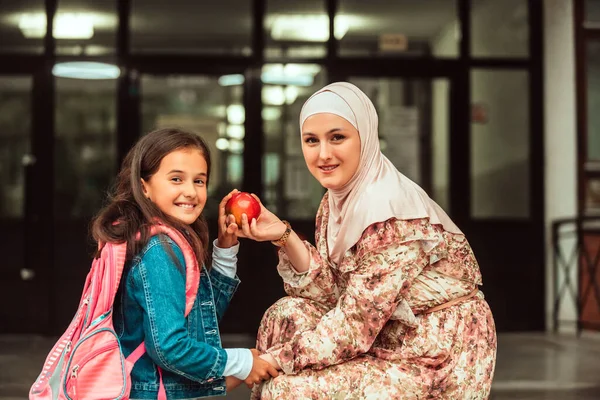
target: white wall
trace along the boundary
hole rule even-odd
[[[544,38],[545,142],[545,199],[546,249],[547,327],[552,323],[552,287],[553,279],[551,235],[551,223],[554,219],[575,217],[577,211],[576,140],[575,77],[575,58],[572,2],[563,0],[544,0]],[[576,314],[573,304],[567,300],[561,308],[560,318],[574,319]],[[563,243],[563,248],[568,251],[573,245],[572,241]],[[561,274],[558,279],[564,279]],[[576,278],[571,280],[577,282]]]

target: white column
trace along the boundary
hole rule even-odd
[[[575,74],[575,46],[573,12],[573,0],[544,0],[544,80],[545,102],[544,106],[545,116],[545,203],[546,247],[546,315],[547,327],[551,328],[553,302],[551,297],[553,292],[553,280],[551,230],[551,223],[555,218],[575,217],[577,210],[577,185],[576,114],[575,93],[576,89]],[[565,297],[559,318],[574,320],[576,315],[572,301]],[[564,242],[564,249],[568,251],[572,248],[573,242]],[[564,278],[559,274],[559,279]],[[572,277],[576,278],[575,272]]]

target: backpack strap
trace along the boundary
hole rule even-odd
[[[195,301],[199,286],[200,276],[200,270],[198,262],[194,252],[189,243],[180,232],[163,224],[157,223],[151,227],[151,234],[154,235],[161,233],[168,235],[178,246],[181,250],[184,256],[186,271],[186,301],[185,316],[187,317],[193,306]]]

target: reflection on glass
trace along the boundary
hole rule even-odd
[[[600,42],[588,42],[587,47],[587,160],[600,161],[600,117],[597,111],[600,106]]]
[[[286,0],[267,0],[267,13],[264,24],[265,36],[265,58],[269,59],[284,58],[315,58],[326,57],[326,43],[329,37],[329,18],[326,12],[324,0],[308,0],[301,2],[290,2]]]
[[[527,57],[529,53],[529,41],[528,0],[472,0],[471,15],[471,52],[474,57]]]
[[[449,211],[448,206],[449,177],[448,170],[448,146],[449,124],[448,112],[449,102],[449,83],[447,79],[438,79],[434,81],[411,79],[367,78],[351,78],[351,82],[357,85],[373,102],[378,113],[380,145],[383,153],[396,167],[399,171],[418,184],[443,208]]]
[[[529,199],[530,193],[529,170],[529,117],[530,119],[528,72],[522,71],[473,70],[471,74],[471,103],[471,215],[476,218],[525,218],[529,216]]]
[[[155,129],[167,127],[177,127],[197,133],[206,141],[211,151],[212,167],[208,190],[208,200],[204,212],[204,216],[216,218],[218,214],[218,205],[223,196],[234,188],[240,188],[243,177],[243,167],[245,110],[242,104],[243,98],[243,80],[232,80],[225,76],[220,78],[198,75],[179,75],[161,76],[143,75],[141,79],[141,92],[142,124],[143,134]]]
[[[138,53],[162,53],[230,55],[251,55],[251,30],[252,18],[251,1],[243,0],[200,1],[178,0],[173,0],[166,2],[162,0],[132,0],[131,39],[132,51]]]
[[[600,2],[597,0],[585,0],[584,7],[584,26],[587,28],[595,28],[597,29],[600,25]]]
[[[585,213],[583,214],[591,216],[600,216],[600,178],[594,178],[590,177],[586,179]]]
[[[301,108],[310,95],[326,84],[325,72],[320,65],[300,64],[267,64],[262,69],[263,90],[262,94],[263,108],[262,112],[265,149],[263,161],[263,182],[264,192],[262,200],[266,207],[283,218],[310,219],[314,218],[324,192],[323,188],[312,176],[306,166],[302,153],[298,120]]]
[[[87,218],[95,214],[101,207],[116,173],[117,162],[116,157],[116,80],[87,80],[63,78],[56,78],[56,102],[55,185],[55,214],[57,219],[67,219]]]
[[[54,35],[56,39],[56,50],[58,55],[80,55],[93,56],[111,54],[115,54],[116,30],[118,25],[117,8],[116,0],[91,1],[79,0],[60,0],[53,24]]]
[[[0,77],[0,84],[0,134],[0,218],[24,218],[25,168],[23,162],[28,160],[30,149],[31,110],[30,107],[32,82],[31,78],[25,77]]]
[[[457,16],[456,0],[429,0],[425,1],[397,0],[392,2],[385,0],[341,0],[338,14],[335,20],[336,37],[340,40],[340,56],[398,56],[402,57],[421,56],[457,57],[460,32]]]
[[[45,5],[43,0],[31,0],[27,2],[12,0],[12,1],[0,1],[0,39],[0,52],[23,53],[43,53],[43,40],[46,30],[46,22]]]
[[[450,122],[450,82],[446,79],[437,78],[433,80],[431,89],[432,97],[432,118],[431,123],[432,129],[431,136],[431,190],[430,195],[445,211],[450,212],[450,206],[449,191],[450,193],[449,168],[450,163],[449,154]]]

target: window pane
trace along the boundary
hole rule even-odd
[[[57,55],[85,55],[90,56],[114,54],[116,46],[116,33],[118,22],[116,0],[91,1],[79,0],[60,0],[54,20],[54,36],[56,40]]]
[[[587,28],[598,28],[600,25],[600,0],[585,0],[584,7],[585,7],[584,14],[584,26]]]
[[[432,121],[431,156],[432,166],[431,164],[432,183],[430,195],[444,210],[451,213],[450,206],[449,194],[450,186],[449,167],[450,163],[449,154],[450,122],[450,82],[446,79],[439,78],[432,81]]]
[[[430,0],[426,1],[398,0],[392,2],[384,0],[367,1],[361,0],[341,0],[338,17],[336,15],[335,26],[336,37],[340,40],[340,55],[345,56],[431,56],[456,57],[458,53],[459,25],[457,19],[456,0]]]
[[[267,208],[283,218],[298,219],[313,219],[325,191],[307,169],[302,153],[300,132],[298,120],[302,106],[309,96],[326,84],[325,72],[320,65],[302,64],[268,64],[263,67],[262,115],[265,138],[265,154],[263,160],[263,182],[264,192],[262,200]]]
[[[379,117],[379,135],[382,152],[396,167],[399,171],[418,184],[442,207],[447,210],[449,205],[448,198],[449,174],[448,167],[448,142],[449,120],[448,116],[449,98],[449,83],[447,79],[437,79],[433,81],[419,79],[351,78],[351,82],[357,85],[373,101]]]
[[[600,161],[600,116],[597,111],[600,109],[600,42],[588,42],[587,47],[587,138],[587,160]]]
[[[116,173],[117,162],[116,157],[116,80],[87,80],[63,78],[56,78],[56,104],[55,183],[55,214],[57,219],[66,219],[87,218],[99,211],[106,197],[106,193]]]
[[[245,112],[243,105],[243,75],[233,75],[218,77],[195,75],[179,75],[161,76],[143,75],[141,80],[142,106],[142,122],[143,134],[158,128],[169,127],[178,127],[197,133],[207,142],[211,152],[212,165],[208,193],[209,197],[204,212],[204,216],[216,218],[218,214],[218,205],[221,199],[234,188],[240,188],[243,177],[244,130]]]
[[[285,0],[267,0],[267,13],[264,27],[266,36],[265,43],[265,58],[270,59],[287,57],[294,58],[317,58],[326,56],[326,43],[329,37],[329,18],[326,11],[324,0],[308,0],[301,2],[292,2]]]
[[[131,42],[133,52],[156,53],[167,53],[247,55],[251,55],[251,26],[252,18],[251,1],[239,0],[222,0],[215,2],[202,1],[174,0],[166,2],[162,0],[132,0],[132,16],[131,25],[132,29]]]
[[[586,189],[585,192],[585,209],[584,214],[589,215],[600,216],[600,177],[587,177],[585,180]]]
[[[529,38],[528,5],[527,0],[472,0],[471,17],[471,52],[474,57],[527,57],[529,53]]]
[[[508,71],[476,70],[471,73],[472,120],[471,125],[471,215],[477,218],[525,218],[529,216],[529,198],[530,194],[529,171],[529,119],[530,115],[528,73],[524,71]]]
[[[12,0],[4,0],[0,2],[0,39],[0,52],[39,53],[43,53],[43,38],[46,32],[46,17],[44,0],[30,0],[26,1]]]
[[[24,162],[29,161],[31,118],[31,99],[32,79],[28,77],[0,77],[0,127],[0,218],[24,218],[25,173]]]

